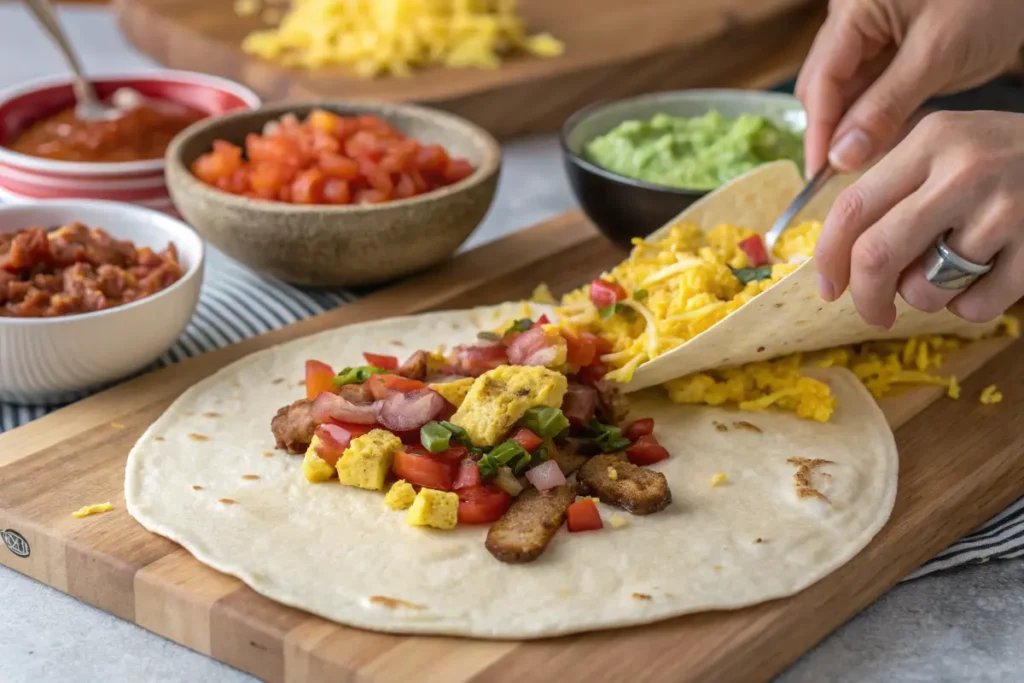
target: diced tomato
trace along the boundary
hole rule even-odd
[[[441,412],[437,415],[436,419],[439,420],[449,421],[452,416],[457,412],[458,408],[454,405],[450,403],[446,403],[446,405],[442,408]]]
[[[534,327],[543,325],[550,324],[550,320],[546,314],[544,314],[533,323]]]
[[[385,383],[385,378],[387,375],[380,374],[370,376],[365,385],[369,390],[373,396],[374,400],[383,400],[390,391]]]
[[[543,443],[543,439],[528,428],[522,427],[514,432],[510,439],[515,441],[527,451],[532,453]]]
[[[326,176],[347,181],[351,181],[357,179],[360,173],[359,164],[355,161],[340,154],[330,152],[321,154],[319,162],[321,169]]]
[[[459,498],[458,519],[459,524],[490,524],[500,519],[512,503],[512,496],[498,487],[492,486],[478,486],[460,489],[458,493]]]
[[[450,465],[458,465],[468,458],[468,448],[459,444],[453,444],[447,450],[434,454],[428,454],[428,457],[432,458]]]
[[[599,308],[605,308],[614,304],[627,298],[627,292],[620,285],[600,279],[594,279],[590,285],[590,300]]]
[[[396,371],[400,365],[397,357],[392,355],[382,355],[363,352],[363,356],[369,364],[382,369],[390,371]]]
[[[291,185],[292,195],[292,202],[300,204],[315,204],[322,203],[323,195],[323,190],[326,178],[320,170],[316,169],[311,169],[303,172],[295,178]]]
[[[607,366],[599,360],[587,366],[582,367],[578,373],[579,380],[586,384],[592,385],[601,380],[608,371]]]
[[[455,183],[470,176],[473,172],[473,168],[469,161],[461,158],[449,160],[443,176],[448,183]]]
[[[316,451],[318,456],[332,466],[336,466],[337,461],[349,446],[352,439],[368,430],[363,430],[364,425],[355,425],[359,430],[350,430],[338,424],[330,423],[325,423],[317,426],[314,432],[319,441]]]
[[[747,256],[750,267],[757,267],[767,264],[769,260],[767,252],[763,241],[760,235],[754,235],[737,243],[737,247],[741,249]]]
[[[337,393],[336,387],[334,386],[333,381],[335,374],[331,366],[316,360],[307,360],[305,364],[305,378],[306,396],[308,400],[314,400],[320,393],[325,392]]]
[[[632,441],[636,441],[642,437],[652,434],[654,427],[654,422],[653,418],[644,418],[635,421],[626,428],[623,433],[626,438]]]
[[[567,510],[567,527],[570,532],[579,532],[602,529],[603,525],[598,508],[592,500],[588,498],[572,503]]]
[[[426,384],[420,381],[406,378],[399,375],[387,374],[378,375],[386,388],[391,390],[403,392],[409,392],[426,388]]]
[[[401,479],[418,486],[444,491],[451,491],[453,482],[455,466],[426,456],[399,450],[395,455],[392,467],[394,474]]]
[[[335,178],[329,178],[324,182],[323,195],[324,199],[327,203],[332,204],[342,205],[351,203],[351,189],[349,185],[346,181]]]
[[[506,347],[499,343],[492,344],[481,344],[470,346],[457,346],[453,351],[453,368],[457,374],[472,376],[478,376],[488,371],[508,363]]]
[[[462,489],[480,486],[481,482],[481,476],[478,464],[469,459],[464,459],[459,463],[453,485],[453,489],[457,491]]]
[[[588,332],[584,332],[577,334],[564,328],[561,332],[567,343],[567,362],[578,367],[583,367],[591,365],[597,357],[597,336]]]
[[[669,453],[657,440],[651,433],[640,437],[631,446],[626,449],[626,453],[629,460],[636,465],[649,465],[660,461],[669,458]]]

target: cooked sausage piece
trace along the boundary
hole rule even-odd
[[[582,452],[581,444],[588,443],[582,440],[570,438],[555,448],[551,457],[558,465],[564,476],[568,477],[581,468],[584,463],[588,460],[589,455]]]
[[[418,380],[422,381],[426,376],[427,372],[429,355],[426,351],[418,350],[406,361],[398,368],[397,373],[405,378]]]
[[[278,410],[271,423],[271,427],[278,448],[284,448],[293,453],[304,453],[312,439],[316,425],[312,413],[313,402],[307,399],[300,399]]]
[[[629,400],[615,383],[604,379],[596,381],[593,386],[597,391],[597,417],[605,423],[624,427],[630,412]]]
[[[603,454],[589,459],[576,474],[583,495],[595,495],[604,503],[620,507],[636,515],[648,515],[659,511],[671,504],[671,493],[665,477],[662,473],[634,465],[619,454]],[[610,474],[613,468],[615,475]]]
[[[371,404],[374,400],[372,392],[365,384],[347,384],[338,388],[338,394],[353,404],[360,405]]]
[[[567,484],[542,492],[532,487],[521,494],[501,518],[490,527],[485,544],[489,552],[499,561],[512,564],[532,562],[540,556],[563,523],[568,509],[575,499],[577,491],[576,484]]]

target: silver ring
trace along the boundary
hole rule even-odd
[[[946,242],[947,233],[936,240],[934,248],[925,258],[923,265],[926,279],[938,288],[948,290],[963,290],[992,269],[992,261],[986,264],[976,264],[964,258],[951,249]]]

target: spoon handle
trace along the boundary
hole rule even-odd
[[[92,85],[85,77],[81,65],[56,16],[54,9],[48,0],[24,0],[26,4],[39,23],[61,51],[75,76],[73,84],[77,100],[91,103],[99,103],[98,98]]]

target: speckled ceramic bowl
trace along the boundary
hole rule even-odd
[[[561,140],[565,166],[572,187],[585,213],[609,239],[628,249],[633,237],[645,237],[662,226],[708,192],[669,187],[620,175],[591,162],[585,155],[586,144],[628,120],[647,120],[659,113],[695,118],[715,109],[731,119],[745,113],[761,115],[779,124],[801,132],[806,126],[806,117],[799,101],[790,95],[760,91],[717,89],[704,89],[658,93],[593,105],[573,115],[563,126]]]
[[[409,105],[334,102],[278,105],[201,121],[181,133],[170,145],[166,158],[167,184],[174,204],[181,216],[214,246],[258,271],[294,284],[324,286],[372,284],[387,281],[425,268],[447,259],[469,236],[485,216],[493,200],[499,173],[501,156],[499,144],[483,129],[453,115]],[[468,159],[476,169],[471,176],[455,184],[420,196],[374,205],[296,205],[280,202],[255,200],[222,192],[196,179],[188,168],[197,157],[211,149],[214,140],[221,139],[243,146],[246,134],[263,130],[264,124],[291,112],[304,118],[315,107],[346,115],[369,114],[382,117],[404,133],[423,142],[440,144],[452,155]]]

